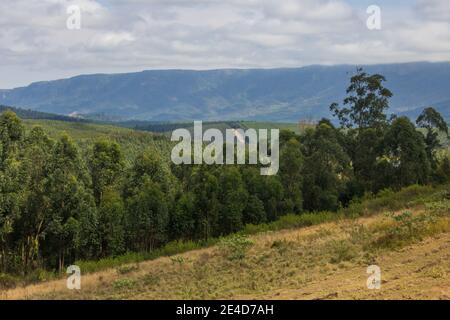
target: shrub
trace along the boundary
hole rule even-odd
[[[136,283],[135,281],[127,278],[122,278],[124,279],[119,279],[113,282],[113,285],[114,289],[130,289],[134,287]]]
[[[0,274],[0,289],[4,290],[11,289],[15,288],[19,282],[19,279],[11,275],[7,274]]]
[[[293,244],[292,242],[284,240],[276,240],[272,243],[271,248],[276,250],[279,252],[277,253],[283,254],[288,251],[288,250]]]
[[[423,236],[428,235],[431,228],[438,223],[438,218],[435,214],[428,212],[415,216],[410,211],[406,211],[398,215],[391,213],[387,215],[395,222],[392,224],[388,224],[382,235],[373,241],[373,246],[378,247],[385,247],[389,248],[398,247],[416,240],[421,240]]]
[[[126,265],[116,268],[117,273],[120,274],[127,274],[138,270],[139,269],[139,265],[137,264],[133,265]]]
[[[172,262],[172,264],[174,264],[183,265],[185,262],[186,261],[184,257],[180,256],[175,256],[170,258]]]
[[[241,260],[245,258],[248,248],[254,244],[246,235],[236,234],[223,239],[219,243],[219,247],[222,251],[225,256],[230,260]]]
[[[339,263],[343,261],[347,261],[351,260],[357,256],[358,255],[358,251],[356,246],[350,242],[346,240],[333,240],[328,244],[331,255],[330,262],[333,263]]]

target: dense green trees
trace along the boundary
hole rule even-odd
[[[417,119],[416,122],[419,127],[426,129],[425,141],[427,154],[433,168],[436,168],[438,160],[436,156],[436,152],[441,146],[439,139],[439,132],[444,132],[448,136],[449,133],[447,124],[440,114],[434,109],[434,108],[430,107],[423,110],[423,111]]]
[[[307,131],[303,138],[303,152],[305,156],[305,163],[303,175],[304,179],[303,187],[304,203],[305,210],[312,211],[335,210],[339,207],[339,196],[343,189],[348,175],[349,158],[342,147],[339,143],[336,130],[325,123],[319,125],[316,129]]]
[[[90,184],[88,172],[82,160],[77,145],[65,134],[54,146],[47,169],[47,175],[44,187],[46,191],[46,201],[48,201],[46,233],[44,250],[51,259],[53,266],[56,262],[60,271],[64,266],[67,257],[71,260],[81,257],[95,257],[98,247],[98,239],[97,235],[98,219],[93,196],[89,188]]]
[[[426,149],[422,134],[416,130],[414,126],[408,118],[403,117],[395,120],[387,131],[384,138],[385,157],[391,166],[390,174],[386,179],[386,187],[391,186],[398,188],[413,184],[423,184],[427,182],[430,174],[430,160],[427,156]]]
[[[280,155],[280,162],[283,164],[280,169],[280,176],[284,189],[284,198],[283,211],[285,212],[300,213],[303,209],[302,186],[303,155],[301,149],[301,143],[294,137],[292,137],[282,145]]]
[[[447,125],[433,108],[426,108],[416,122],[424,134],[407,118],[388,118],[385,113],[392,93],[383,86],[385,79],[380,75],[369,75],[358,69],[349,86],[343,109],[334,103],[331,108],[342,125],[336,128],[330,120],[322,119],[315,128],[307,129],[301,136],[287,130],[280,133],[280,171],[276,176],[261,176],[259,165],[174,165],[153,146],[139,152],[130,164],[124,161],[121,145],[113,141],[101,140],[82,148],[65,134],[54,142],[40,126],[26,131],[18,117],[12,111],[0,114],[0,272],[26,273],[38,268],[59,270],[78,259],[95,259],[123,254],[129,251],[151,251],[172,240],[187,240],[204,241],[239,231],[247,224],[258,224],[274,221],[284,214],[328,210],[333,211],[368,192],[375,193],[385,188],[397,189],[412,184],[445,183],[450,181],[450,160],[439,155],[438,132],[448,133]]]

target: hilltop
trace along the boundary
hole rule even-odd
[[[0,91],[0,104],[12,105],[39,111],[67,115],[76,115],[91,119],[114,121],[133,120],[178,121],[201,120],[205,121],[244,120],[295,122],[301,119],[317,119],[330,116],[329,107],[332,102],[341,101],[345,94],[345,85],[350,74],[355,72],[357,66],[341,65],[339,66],[315,66],[287,69],[241,69],[199,71],[189,70],[154,70],[135,73],[83,75],[67,79],[34,83],[26,87]],[[446,118],[450,120],[450,93],[448,89],[450,81],[450,62],[444,63],[412,63],[363,66],[367,72],[384,74],[387,80],[386,86],[396,93],[391,101],[391,112],[415,114],[425,107],[432,105]]]

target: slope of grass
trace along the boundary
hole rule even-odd
[[[411,187],[399,193],[386,192],[378,198],[367,199],[332,217],[327,214],[291,217],[282,222],[266,225],[264,232],[259,231],[253,235],[239,234],[219,241],[218,245],[183,253],[165,252],[171,256],[119,266],[90,274],[83,274],[81,291],[71,291],[65,288],[65,280],[58,280],[8,291],[3,293],[3,298],[60,299],[299,299],[352,299],[356,298],[397,299],[423,298],[430,299],[450,299],[450,189],[446,186],[441,188]],[[366,285],[367,277],[366,268],[374,263],[382,269],[382,290],[368,290]]]

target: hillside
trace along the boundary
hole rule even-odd
[[[60,138],[63,133],[66,133],[78,143],[84,153],[89,151],[89,147],[96,141],[103,139],[116,142],[121,146],[127,164],[131,165],[132,160],[140,153],[147,149],[155,150],[156,151],[169,159],[171,147],[170,141],[165,137],[161,135],[122,127],[104,124],[99,124],[84,122],[73,122],[52,120],[40,119],[24,119],[23,122],[26,128],[30,129],[35,126],[41,126],[49,136],[54,139]]]
[[[300,228],[294,225],[302,219],[285,219],[283,227],[290,229],[259,233],[250,237],[251,244],[241,257],[236,258],[234,252],[242,250],[235,238],[232,253],[226,245],[221,245],[177,255],[106,270],[82,276],[82,290],[73,292],[65,289],[65,280],[59,280],[4,292],[1,297],[8,299],[450,299],[450,204],[448,186],[435,189],[424,187],[410,187],[397,194],[388,194],[352,207],[331,219],[322,215],[323,222],[318,225]],[[382,269],[382,284],[380,290],[368,290],[366,286],[367,277],[366,268],[374,263]],[[349,218],[355,214],[363,214],[358,218]]]
[[[82,114],[88,118],[106,120],[130,120],[175,121],[198,120],[220,121],[227,120],[247,120],[296,122],[300,119],[318,119],[324,116],[329,116],[329,105],[335,101],[341,101],[344,95],[348,76],[355,71],[355,66],[341,65],[343,66],[314,66],[292,69],[213,70],[209,71],[167,70],[144,71],[137,73],[84,75],[62,80],[34,83],[26,87],[9,90],[0,90],[0,103],[41,111],[66,115],[73,114]],[[442,106],[440,111],[448,117],[448,105],[444,102],[450,100],[450,63],[411,63],[399,64],[364,66],[369,73],[381,73],[387,77],[387,87],[395,93],[390,105],[393,112],[402,112],[431,105]]]
[[[302,130],[301,126],[297,123],[277,122],[267,122],[245,121],[218,121],[216,122],[203,122],[202,127],[204,131],[212,128],[221,130],[224,134],[226,129],[241,129],[246,130],[250,128],[257,130],[260,129],[272,130],[270,129],[289,130],[299,135]],[[188,129],[193,135],[194,126],[194,122],[160,122],[138,121],[128,121],[124,122],[119,122],[114,124],[128,128],[133,128],[137,130],[147,131],[155,133],[160,133],[170,137],[172,132],[177,129],[182,128]]]
[[[446,119],[449,124],[450,122],[450,100],[446,101],[445,101],[433,104],[433,107],[439,112],[440,112],[444,119]],[[417,119],[417,118],[421,113],[426,106],[425,106],[399,113],[401,114],[399,115],[404,115],[409,117],[412,119]]]
[[[81,122],[85,123],[89,121],[79,118],[61,115],[49,113],[41,112],[33,110],[26,109],[0,105],[0,113],[7,111],[11,111],[15,113],[22,119],[31,119],[38,120],[36,119],[53,120],[69,122]]]

